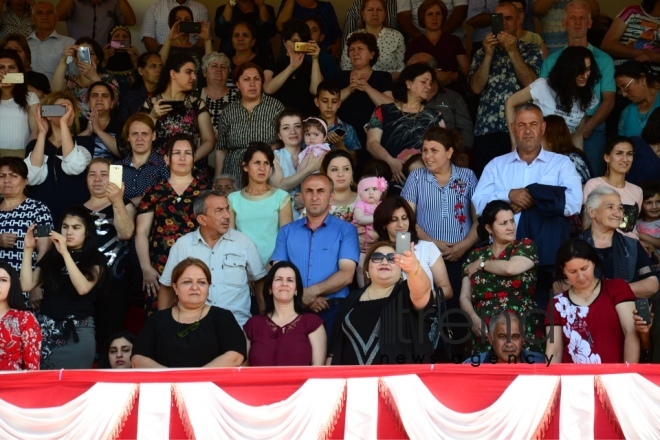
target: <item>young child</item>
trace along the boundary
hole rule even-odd
[[[326,123],[322,120],[318,118],[311,117],[304,120],[303,125],[306,148],[298,154],[298,165],[297,170],[300,172],[303,168],[312,157],[317,158],[322,156],[331,149],[326,141],[328,130]]]
[[[336,116],[341,103],[340,95],[341,89],[339,85],[332,81],[325,80],[319,84],[314,102],[319,109],[320,118],[328,125],[329,131],[327,140],[330,145],[336,148],[351,151],[355,151],[361,149],[360,143],[354,128],[350,125],[343,122]],[[345,132],[344,134],[340,135],[341,132]]]
[[[641,212],[641,216],[636,223],[636,227],[639,234],[639,239],[644,243],[651,246],[655,249],[653,260],[656,267],[660,266],[660,181],[648,182],[642,185],[643,195],[643,202]]]
[[[380,203],[383,195],[387,189],[387,183],[385,179],[381,177],[363,177],[358,184],[358,199],[354,205],[353,218],[353,224],[366,227],[367,232],[373,229],[373,215],[376,208]],[[359,287],[364,287],[363,268],[366,254],[361,253],[357,269],[357,279]]]

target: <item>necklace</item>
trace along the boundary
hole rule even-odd
[[[397,108],[401,112],[402,116],[403,119],[412,120],[417,118],[421,113],[424,107],[425,106],[420,106],[419,110],[415,113],[409,112],[404,111],[402,103],[399,107],[399,104],[395,104]]]
[[[179,338],[183,338],[187,336],[199,328],[205,306],[202,307],[199,318],[196,322],[190,324],[182,329],[180,329],[181,322],[180,321],[180,309],[177,304],[177,335]]]

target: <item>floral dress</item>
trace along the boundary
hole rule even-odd
[[[208,185],[193,179],[182,195],[177,194],[168,181],[164,181],[155,185],[147,190],[137,210],[137,215],[153,212],[153,221],[149,237],[149,248],[151,265],[161,274],[168,259],[170,249],[178,238],[192,231],[197,227],[193,210],[193,202],[200,192],[211,188]]]
[[[10,309],[0,319],[0,370],[4,371],[25,370],[38,370],[40,365],[41,339],[42,340],[40,327],[36,319],[30,312]]]
[[[539,314],[523,316],[523,313],[528,312],[537,307],[534,297],[536,282],[536,267],[538,263],[538,254],[536,246],[530,239],[515,240],[498,256],[493,255],[489,245],[471,251],[463,267],[464,269],[471,263],[481,258],[485,260],[508,260],[515,255],[525,257],[533,261],[535,265],[532,269],[515,276],[508,277],[497,275],[481,270],[475,273],[471,280],[472,304],[477,315],[481,317],[487,327],[490,317],[497,310],[506,309],[514,311],[525,320],[525,338],[540,340],[544,335]],[[473,335],[467,347],[474,354],[484,352],[490,349],[490,345],[485,338],[478,339]],[[524,349],[542,352],[539,346],[526,343]]]

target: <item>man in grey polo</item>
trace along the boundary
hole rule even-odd
[[[211,270],[212,278],[207,302],[211,305],[230,310],[242,328],[250,316],[250,289],[248,281],[256,281],[257,298],[260,298],[263,279],[267,273],[254,243],[244,234],[229,228],[230,210],[225,193],[220,190],[203,191],[195,200],[193,208],[199,228],[179,238],[171,248],[167,263],[159,280],[161,285],[158,295],[158,309],[162,310],[172,306],[175,298],[171,280],[172,271],[179,262],[188,257],[195,257],[205,262]]]

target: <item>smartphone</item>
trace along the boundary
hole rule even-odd
[[[189,22],[183,21],[179,23],[179,31],[183,33],[195,34],[199,34],[200,33],[202,28],[201,23],[202,22]]]
[[[78,60],[79,62],[83,62],[92,65],[91,58],[90,48],[86,46],[82,46],[78,48]]]
[[[396,232],[396,253],[401,254],[405,251],[409,251],[411,243],[411,236],[410,232]]]
[[[3,78],[2,83],[9,84],[20,84],[24,83],[24,74],[22,73],[5,73],[4,77]]]
[[[503,14],[492,14],[491,17],[491,31],[496,37],[501,31],[502,33],[504,29],[503,26]]]
[[[130,47],[130,42],[126,41],[122,41],[112,40],[110,43],[111,48],[118,50],[128,50]]]
[[[313,52],[313,49],[310,43],[302,42],[295,42],[294,45],[294,51],[297,52],[301,52],[308,53]]]
[[[45,225],[37,225],[33,232],[35,238],[43,237],[48,237],[50,233],[52,230],[52,226],[47,224]]]
[[[116,184],[120,189],[122,185],[123,173],[123,169],[122,165],[110,165],[109,172],[109,182]]]
[[[46,118],[61,117],[66,114],[66,107],[62,105],[54,104],[56,105],[41,105],[41,117]]]
[[[648,299],[644,298],[645,299],[635,299],[635,307],[639,315],[647,324],[651,323],[650,308]]]
[[[346,134],[346,130],[339,128],[335,129],[337,130],[333,130],[339,137],[344,136]]]
[[[162,105],[169,105],[171,106],[173,110],[175,110],[183,107],[184,103],[184,101],[180,100],[166,100],[161,102]]]

